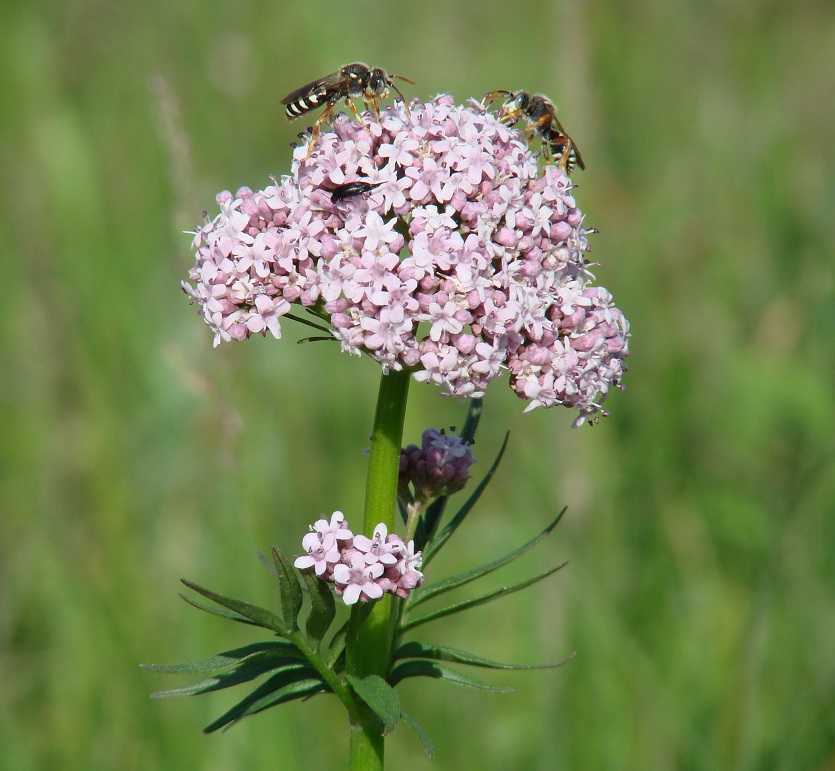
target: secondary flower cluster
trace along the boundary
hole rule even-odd
[[[281,337],[281,318],[299,305],[323,320],[348,354],[373,356],[386,371],[410,368],[416,380],[433,382],[449,395],[478,398],[492,380],[507,371],[512,389],[533,408],[564,405],[580,411],[576,425],[597,414],[611,387],[619,387],[628,350],[628,323],[604,288],[590,286],[587,234],[567,176],[553,164],[542,170],[523,133],[506,125],[479,103],[459,106],[443,94],[428,103],[414,103],[408,116],[402,105],[389,106],[378,116],[366,111],[362,126],[343,113],[334,118],[332,130],[322,134],[306,160],[306,141],[295,150],[291,173],[257,193],[247,188],[219,194],[220,213],[195,232],[196,263],[183,286],[219,342],[243,339],[257,333]]]
[[[470,475],[469,468],[475,461],[469,445],[453,432],[447,433],[442,429],[429,428],[423,432],[421,448],[412,443],[401,450],[399,476],[399,496],[406,501],[412,499],[426,502],[443,495],[450,495],[462,489]],[[410,484],[414,493],[408,490]]]
[[[335,511],[329,522],[324,519],[316,520],[301,542],[307,554],[295,559],[294,566],[300,569],[312,569],[320,580],[335,584],[335,591],[348,606],[360,601],[374,601],[380,599],[386,592],[405,598],[411,590],[423,584],[423,574],[418,570],[422,560],[421,552],[415,553],[413,540],[407,546],[396,534],[388,534],[385,524],[376,525],[372,540],[363,535],[354,535],[350,530],[342,512]]]

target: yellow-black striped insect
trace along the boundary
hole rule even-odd
[[[576,144],[566,132],[556,115],[556,107],[547,97],[540,95],[532,95],[524,90],[515,92],[500,90],[484,94],[487,102],[501,96],[504,100],[499,119],[513,126],[522,116],[527,122],[526,131],[534,132],[541,140],[549,155],[557,158],[559,167],[569,175],[576,166],[585,170],[585,165]]]
[[[360,124],[364,125],[352,101],[355,98],[361,98],[367,107],[378,113],[379,102],[388,96],[390,88],[397,93],[408,113],[405,97],[393,82],[396,78],[411,84],[414,82],[403,77],[390,75],[380,68],[370,68],[363,63],[355,62],[344,66],[338,71],[305,85],[289,94],[280,101],[285,105],[286,118],[293,120],[324,105],[324,111],[314,124],[306,157],[310,156],[322,123],[330,118],[335,105],[343,99]]]

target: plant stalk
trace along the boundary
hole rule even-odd
[[[378,524],[383,523],[391,533],[394,529],[396,511],[400,453],[411,372],[405,371],[392,371],[381,377],[371,442],[366,491],[363,531],[369,538]],[[386,678],[391,654],[393,602],[387,594],[382,600],[376,602],[363,622],[363,614],[352,612],[347,642],[346,672],[362,677],[373,674]],[[361,702],[358,717],[351,722],[350,747],[350,771],[376,771],[384,769],[384,738],[382,734],[382,723],[365,704]]]

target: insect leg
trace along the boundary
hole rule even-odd
[[[303,160],[307,160],[312,154],[314,146],[319,135],[321,125],[324,121],[329,119],[333,110],[334,104],[331,100],[327,105],[323,112],[313,125],[306,155]]]
[[[359,114],[351,98],[346,96],[345,102],[353,114],[359,124],[362,128],[367,129],[367,127],[362,118]]]
[[[408,105],[404,96],[400,90],[395,84],[391,83],[391,88],[398,94],[406,112],[408,118],[411,120],[411,114]]]
[[[546,145],[549,151],[549,155],[553,155],[555,148],[559,153],[557,164],[560,169],[567,174],[572,170],[569,168],[571,159],[572,143],[566,135],[554,133]]]
[[[514,109],[508,108],[506,104],[502,108],[500,116],[500,121],[509,125],[514,125],[524,114],[524,110],[518,109]]]

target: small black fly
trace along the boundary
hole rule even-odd
[[[341,201],[354,196],[364,194],[369,192],[380,186],[383,183],[372,183],[360,181],[355,181],[339,185],[331,191],[331,198],[333,202]]]

